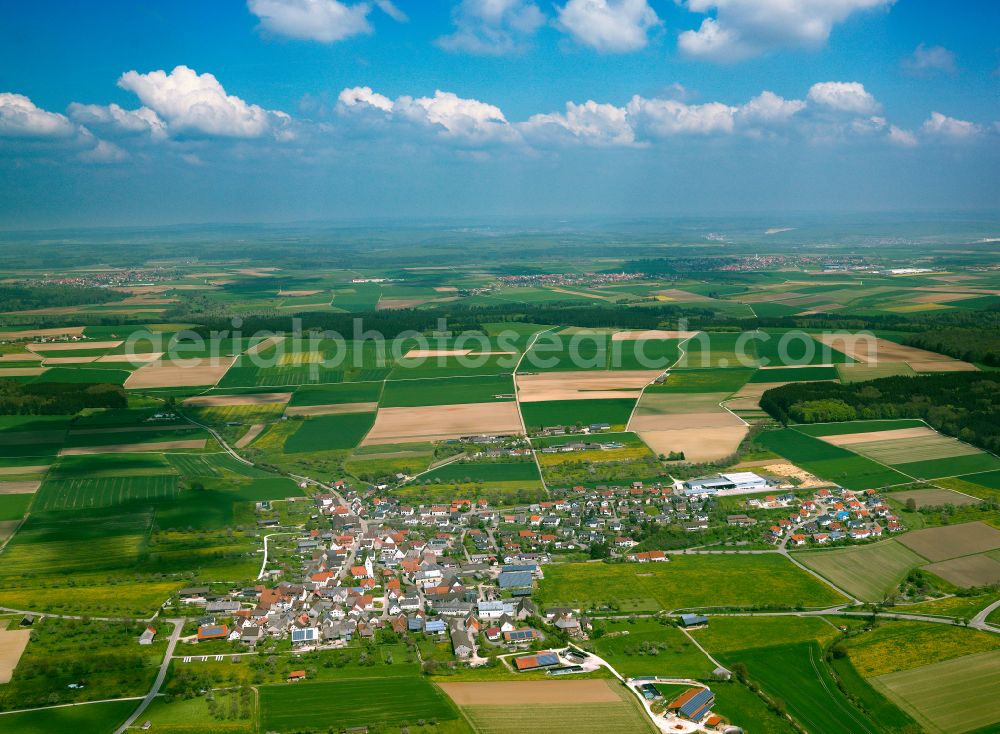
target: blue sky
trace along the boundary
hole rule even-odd
[[[901,0],[445,0],[284,0],[66,3],[35,0],[0,4],[0,227],[447,217],[716,214],[751,211],[997,209],[1000,203],[1000,9],[996,3]]]

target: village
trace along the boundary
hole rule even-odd
[[[202,649],[233,655],[275,645],[298,654],[408,639],[429,673],[439,666],[504,666],[512,674],[542,671],[553,678],[584,674],[604,666],[620,677],[608,663],[581,648],[595,628],[589,609],[542,605],[532,598],[548,564],[583,557],[610,563],[670,563],[672,555],[720,546],[753,549],[856,543],[902,529],[902,525],[876,491],[854,492],[833,486],[804,491],[751,472],[735,472],[664,484],[570,488],[551,492],[552,499],[520,507],[492,508],[487,500],[456,499],[447,504],[406,504],[372,487],[357,490],[343,480],[278,512],[276,503],[258,502],[259,531],[266,536],[259,586],[225,591],[206,586],[181,589],[173,602],[199,621],[180,642],[193,645],[182,659],[198,661]],[[657,726],[668,732],[724,731],[729,722],[711,711],[714,696],[706,684],[688,679],[625,678]],[[715,540],[653,550],[641,539],[668,527],[693,540],[713,531]],[[672,623],[685,630],[709,625],[709,617],[689,613],[672,615]],[[447,662],[421,653],[446,646],[452,655]],[[295,516],[304,521],[293,531],[278,518]],[[307,678],[305,669],[290,672],[290,683]],[[718,667],[714,674],[728,680],[729,671]],[[744,509],[739,513],[726,512],[735,502]],[[151,627],[146,644],[156,635]]]

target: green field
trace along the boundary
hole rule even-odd
[[[485,376],[435,378],[413,380],[397,379],[386,382],[384,391],[380,402],[380,407],[412,407],[430,405],[442,405],[472,403],[485,403],[514,399],[514,383],[512,375],[489,375]]]
[[[488,355],[478,355],[401,359],[397,361],[388,376],[389,381],[452,377],[460,377],[506,375],[512,374],[518,359],[518,354],[490,354]]]
[[[805,332],[798,330],[779,332],[766,330],[757,332],[755,335],[763,338],[753,340],[754,349],[764,365],[771,366],[810,365],[852,363],[854,360],[839,351],[820,342]]]
[[[872,685],[910,714],[928,731],[937,734],[959,734],[988,727],[993,731],[992,725],[1000,723],[1000,708],[997,704],[997,692],[1000,688],[1000,651],[993,650],[872,678]]]
[[[640,619],[629,621],[610,621],[606,623],[606,634],[592,641],[593,650],[612,665],[625,677],[657,675],[673,677],[708,678],[714,666],[702,652],[676,627],[671,624],[661,624],[655,620]]]
[[[33,494],[2,494],[0,497],[0,521],[17,520],[21,518],[25,513],[32,500]]]
[[[54,708],[13,714],[0,715],[0,729],[15,734],[54,734],[64,732],[75,732],[79,734],[98,734],[112,731],[127,718],[136,707],[137,701],[113,701],[82,706]]]
[[[374,423],[376,413],[372,412],[311,417],[303,421],[301,426],[284,442],[284,453],[303,453],[321,451],[351,449],[359,443]]]
[[[879,734],[880,728],[858,709],[854,707],[837,687],[822,658],[822,653],[819,644],[798,642],[720,655],[721,661],[730,668],[737,662],[746,665],[751,680],[759,684],[770,697],[781,700],[790,714],[812,734]]]
[[[697,608],[724,605],[733,606],[822,607],[844,602],[841,596],[782,557],[776,555],[717,555],[672,556],[670,562],[649,564],[554,564],[546,568],[545,577],[540,583],[538,595],[546,605],[570,606],[576,608],[596,609],[611,603],[617,604],[623,611],[649,611]],[[768,588],[768,593],[762,597],[760,587]]]
[[[181,490],[176,476],[161,475],[155,476],[117,477],[68,479],[49,479],[44,482],[38,492],[34,506],[35,511],[75,510],[96,508],[122,504],[180,497]]]
[[[979,472],[990,472],[1000,470],[1000,458],[984,452],[978,452],[974,454],[899,464],[895,465],[900,471],[919,479],[932,479],[957,476]]]
[[[308,682],[291,685],[267,685],[259,688],[261,726],[264,731],[295,732],[311,728],[325,729],[333,720],[340,727],[369,726],[384,726],[429,719],[448,720],[459,718],[459,714],[446,696],[422,677],[385,679],[358,679],[319,683]]]
[[[353,382],[318,385],[302,385],[295,390],[289,403],[291,407],[354,403],[377,402],[382,388],[381,382]]]
[[[817,642],[823,646],[840,636],[840,632],[823,619],[815,617],[793,617],[789,616],[775,617],[712,617],[708,626],[691,633],[711,654],[735,652],[796,642]]]
[[[630,695],[620,690],[621,701],[616,703],[576,702],[524,705],[515,702],[495,705],[463,705],[462,710],[478,734],[522,734],[526,732],[544,732],[548,734],[606,734],[610,731],[616,731],[634,733],[655,731],[637,702],[626,697]]]
[[[456,462],[433,470],[421,476],[421,480],[425,479],[440,483],[451,482],[461,483],[478,482],[486,483],[497,482],[519,482],[534,484],[540,481],[538,469],[533,460],[525,461],[502,461]]]
[[[758,443],[821,478],[838,483],[845,487],[856,490],[908,483],[913,479],[890,468],[842,448],[831,445],[792,428],[763,432],[757,439]]]
[[[765,369],[758,370],[750,379],[750,383],[762,383],[831,380],[837,380],[839,375],[836,367],[809,366],[807,367],[796,367]]]
[[[611,399],[571,400],[529,402],[520,404],[523,420],[529,430],[546,426],[563,425],[569,426],[580,425],[586,426],[595,423],[607,423],[613,426],[624,426],[628,421],[636,401],[631,398]]]
[[[892,539],[872,544],[819,551],[794,552],[795,559],[861,600],[871,602],[882,601],[887,593],[893,590],[912,569],[925,564],[928,560]]]
[[[901,375],[911,376],[917,374],[905,363],[898,363],[866,364],[862,363],[837,365],[837,370],[842,382],[849,383],[872,380],[887,377]]]
[[[675,369],[668,372],[663,384],[647,386],[646,392],[685,393],[732,393],[738,391],[754,374],[754,369],[736,368],[732,369]]]

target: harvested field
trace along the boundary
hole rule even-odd
[[[672,301],[681,302],[688,302],[712,300],[705,296],[678,289],[672,289],[653,290],[651,293],[657,296],[662,296]]]
[[[516,402],[497,402],[401,408],[383,408],[379,410],[373,427],[363,441],[364,445],[442,440],[468,435],[489,434],[521,434],[521,424]]]
[[[0,355],[0,363],[7,362],[41,361],[42,356],[31,352],[25,352],[21,353],[11,353]]]
[[[81,326],[69,326],[65,327],[30,329],[15,331],[6,331],[0,332],[0,339],[18,339],[69,336],[82,336],[85,327]]]
[[[146,353],[120,354],[100,356],[96,361],[100,363],[121,363],[146,364],[160,360],[164,353],[162,352],[150,352]]]
[[[547,372],[535,374],[517,374],[516,378],[520,402],[536,402],[562,400],[608,399],[637,397],[642,389],[663,372],[655,370],[617,371],[602,371]]]
[[[183,401],[183,405],[189,407],[211,407],[286,404],[291,398],[292,392],[278,392],[276,393],[234,394],[226,395],[208,395],[191,397]]]
[[[973,555],[953,559],[925,566],[924,569],[959,587],[967,588],[977,586],[986,586],[1000,583],[1000,562],[987,555]]]
[[[4,482],[0,481],[0,495],[25,494],[31,494],[37,491],[41,484],[41,481],[16,481]]]
[[[898,541],[933,562],[984,552],[1000,548],[1000,530],[981,522],[972,522],[960,524],[919,530],[901,536]]]
[[[960,506],[979,504],[984,501],[980,499],[951,489],[929,489],[912,490],[892,493],[889,497],[904,504],[912,498],[918,510],[926,507],[938,507],[947,505]]]
[[[863,601],[873,602],[882,600],[887,592],[896,587],[910,571],[924,563],[924,559],[894,539],[871,544],[818,551],[803,551],[793,553],[793,557],[799,562],[828,579],[837,586],[852,594]]]
[[[940,293],[934,292],[905,299],[913,303],[924,304],[946,303],[980,297],[980,293]]]
[[[381,311],[386,310],[410,308],[424,304],[432,299],[425,297],[423,298],[401,298],[397,299],[387,298],[382,298],[377,305],[377,310]]]
[[[85,341],[60,343],[39,343],[27,345],[29,350],[37,352],[60,351],[87,349],[109,349],[116,348],[124,342],[120,340],[104,341],[97,341],[83,340]]]
[[[455,356],[464,356],[472,353],[473,349],[410,349],[407,353],[403,355],[403,359],[422,359],[438,357]]]
[[[236,357],[219,357],[214,359],[186,360],[184,364],[165,361],[154,362],[144,366],[132,373],[124,384],[129,389],[215,385],[234,363]],[[196,363],[188,365],[188,361]]]
[[[0,630],[0,684],[5,684],[10,682],[14,671],[28,643],[31,634],[31,630]]]
[[[918,372],[913,362],[923,365],[930,363],[952,366],[939,366],[934,369],[976,370],[973,365],[938,353],[903,345],[884,339],[862,334],[818,334],[814,337],[825,344],[834,348],[863,363],[872,364],[905,362]]]
[[[760,410],[759,400],[763,393],[771,389],[779,387],[789,383],[785,382],[763,383],[746,383],[741,389],[726,400],[727,407],[732,410]]]
[[[996,691],[1000,689],[1000,651],[995,650],[961,657],[869,679],[873,686],[911,715],[927,730],[936,734],[957,734],[980,729],[985,730],[1000,720],[1000,709],[997,705]]]
[[[284,341],[285,336],[275,335],[266,338],[246,349],[246,354],[256,354]]]
[[[47,371],[48,368],[44,367],[28,367],[24,368],[6,368],[0,369],[0,380],[9,377],[32,376],[40,375]]]
[[[74,436],[85,435],[96,435],[120,433],[133,433],[195,430],[199,427],[191,424],[174,424],[170,425],[123,426],[102,428],[84,428],[72,429],[68,431],[68,435]]]
[[[945,361],[934,360],[926,361],[915,361],[911,360],[908,364],[915,372],[945,372],[968,371],[976,371],[979,369],[974,365],[967,362],[957,360]]]
[[[688,428],[665,430],[651,430],[639,432],[639,436],[655,454],[668,454],[672,451],[683,451],[687,461],[693,462],[712,461],[724,458],[734,453],[749,430],[745,425],[707,428]]]
[[[305,297],[314,295],[320,293],[320,290],[279,290],[277,294],[280,297]]]
[[[251,426],[243,436],[235,442],[234,446],[239,449],[244,448],[248,445],[262,432],[265,427],[264,424],[257,424]]]
[[[331,415],[351,413],[375,412],[378,408],[378,402],[362,402],[360,403],[347,403],[335,405],[320,405],[289,407],[285,409],[285,414],[291,416],[310,416]]]
[[[20,466],[0,467],[0,476],[5,476],[31,474],[43,472],[49,468],[49,465],[32,465],[30,466]]]
[[[722,409],[711,412],[647,415],[640,415],[637,410],[628,425],[628,430],[638,432],[683,429],[703,429],[737,427],[746,427],[744,421],[737,416]]]
[[[206,439],[185,440],[111,445],[64,448],[60,450],[59,456],[86,455],[116,453],[126,453],[159,452],[180,449],[205,449]]]
[[[693,331],[646,330],[642,331],[629,330],[625,331],[616,332],[612,334],[612,341],[637,340],[668,339],[686,339],[694,336],[699,332]]]
[[[599,703],[620,701],[620,697],[604,679],[589,680],[513,681],[479,682],[442,682],[437,685],[459,706],[475,705],[489,705],[506,700],[516,700],[522,704]]]
[[[615,299],[616,296],[605,295],[583,291],[557,287],[549,287],[550,291],[594,299],[610,301]]]
[[[45,358],[42,364],[46,367],[69,364],[87,364],[97,360],[99,356],[78,356],[76,357],[63,357]]]
[[[459,288],[452,286],[438,286],[433,288],[434,291],[439,292],[446,293],[450,293],[457,292]]]

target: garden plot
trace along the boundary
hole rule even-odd
[[[945,526],[914,531],[901,536],[898,541],[932,562],[936,562],[989,551],[1000,548],[1000,530],[981,522],[972,522],[955,525]]]
[[[364,445],[392,443],[420,442],[450,439],[468,435],[521,433],[521,424],[516,402],[505,402],[393,408],[383,408],[379,410],[373,427],[363,441]]]
[[[130,374],[124,385],[127,389],[140,389],[215,385],[223,377],[235,361],[236,357],[229,356],[200,359],[193,359],[176,362],[167,360],[152,362],[143,366]]]
[[[549,372],[533,374],[516,374],[518,398],[522,403],[547,401],[637,398],[642,390],[663,372],[655,370],[626,370],[621,371],[595,371]]]
[[[1000,688],[1000,651],[993,650],[888,674],[869,679],[875,687],[911,715],[927,730],[936,734],[956,734],[986,728],[1000,721],[1000,709],[997,705],[997,692]]]

